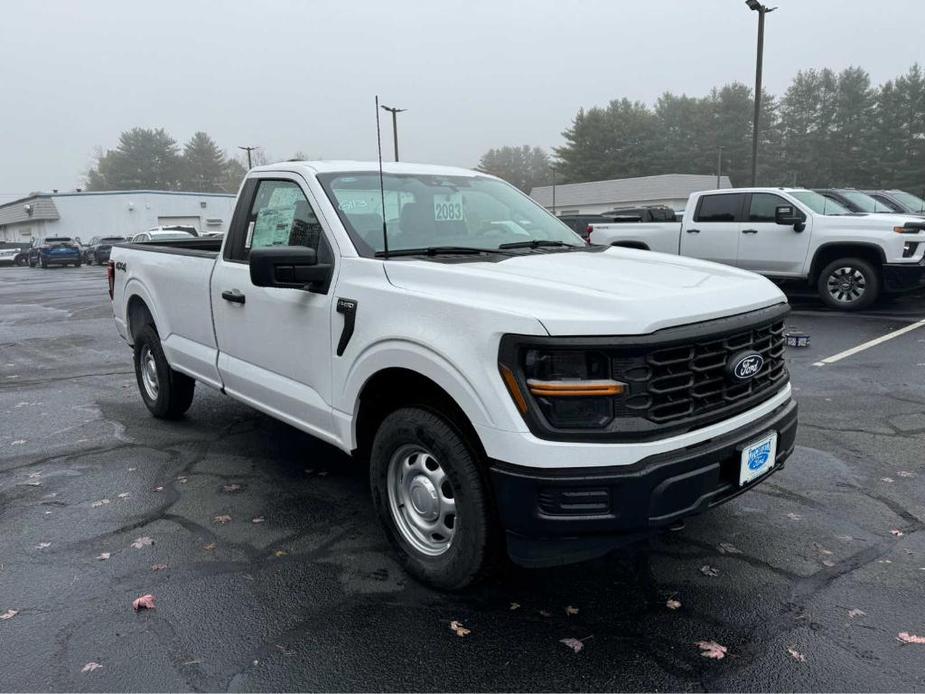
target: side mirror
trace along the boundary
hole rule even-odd
[[[318,264],[316,249],[302,246],[279,246],[251,249],[249,257],[251,281],[255,286],[300,289],[318,293],[326,294],[329,289],[333,266],[329,264]]]
[[[783,205],[775,207],[775,223],[779,225],[789,226],[793,226],[795,231],[802,232],[805,228],[804,218],[802,214],[791,205]]]

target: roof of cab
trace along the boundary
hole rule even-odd
[[[315,161],[286,161],[252,168],[252,172],[269,171],[285,171],[303,167],[316,174],[325,173],[378,172],[379,164],[375,161],[319,160]],[[382,169],[384,173],[405,174],[446,175],[474,177],[480,175],[491,176],[484,173],[464,168],[405,162],[383,162]]]

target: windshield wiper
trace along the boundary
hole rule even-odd
[[[458,246],[429,246],[431,247],[408,248],[389,250],[388,257],[395,257],[419,255],[433,256],[443,254],[471,254],[473,255],[490,253],[495,254],[501,252],[496,249]],[[385,251],[377,251],[374,256],[381,258],[386,257]]]
[[[573,246],[558,240],[551,240],[535,239],[529,241],[513,242],[501,244],[499,245],[499,249],[535,248],[544,247],[573,247],[577,248],[579,246]]]

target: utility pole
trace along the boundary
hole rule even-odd
[[[248,167],[249,171],[252,167],[252,157],[251,152],[260,148],[259,146],[238,146],[238,148],[247,152]]]
[[[398,136],[397,131],[397,114],[405,111],[408,109],[402,109],[395,107],[389,107],[382,104],[381,108],[386,111],[391,113],[392,117],[394,148],[394,159],[397,163],[399,159]]]
[[[717,167],[716,184],[716,188],[719,189],[721,188],[721,179],[723,160],[723,146],[719,146],[718,149]]]
[[[550,166],[552,173],[552,213],[555,217],[556,213],[556,166]]]
[[[756,186],[757,176],[757,162],[760,112],[762,87],[763,52],[765,15],[778,8],[768,8],[757,0],[745,0],[750,10],[757,11],[759,16],[758,27],[756,69],[753,128],[751,174],[751,186]]]

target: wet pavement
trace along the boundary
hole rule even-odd
[[[130,352],[114,331],[103,268],[0,268],[0,619],[0,646],[0,690],[98,691],[469,690],[920,690],[925,688],[925,646],[896,640],[902,631],[925,637],[925,327],[828,366],[813,363],[925,317],[925,296],[903,297],[856,316],[828,312],[810,298],[796,298],[789,324],[812,336],[811,348],[790,351],[791,374],[802,412],[797,451],[783,470],[756,489],[635,551],[571,567],[531,571],[509,568],[490,582],[458,595],[444,595],[417,584],[399,569],[370,509],[364,465],[303,434],[201,386],[186,419],[171,424],[150,418],[136,391]],[[695,642],[712,640],[728,648],[723,660],[704,659]],[[130,603],[148,592],[156,596],[156,611],[134,613]],[[472,632],[460,638],[448,626],[455,619]],[[559,640],[581,639],[577,654]]]

